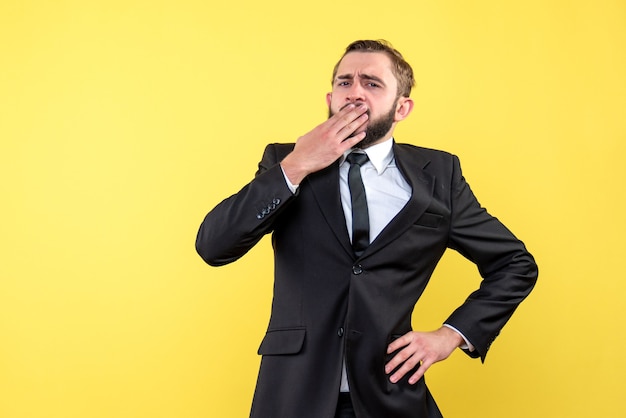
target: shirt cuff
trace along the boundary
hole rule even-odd
[[[299,185],[296,185],[292,184],[288,177],[286,175],[281,165],[280,167],[287,185],[290,190],[295,195],[299,187]]]
[[[448,324],[443,324],[443,326],[444,326],[451,329],[457,333],[462,337],[465,342],[465,344],[461,345],[459,348],[473,352],[475,348],[474,347],[465,336],[465,335],[458,330],[454,327]]]

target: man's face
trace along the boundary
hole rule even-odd
[[[366,131],[366,137],[358,146],[364,148],[388,137],[392,134],[396,121],[403,119],[396,117],[398,101],[397,92],[397,81],[391,70],[391,62],[387,54],[374,52],[351,52],[346,55],[339,64],[333,84],[332,93],[327,94],[327,101],[329,108],[329,115],[331,116],[347,105],[352,103],[366,106],[368,110],[369,121],[355,133]]]

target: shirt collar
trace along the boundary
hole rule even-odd
[[[376,170],[378,175],[381,175],[393,160],[393,136],[391,138],[362,150],[357,148],[356,150],[366,153],[370,161]],[[349,149],[351,150],[346,151],[341,159],[340,163],[343,164],[348,154],[355,150]]]

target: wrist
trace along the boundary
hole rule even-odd
[[[280,164],[284,174],[293,185],[299,185],[302,181],[309,173],[293,160],[292,154],[288,154],[280,163]]]
[[[455,329],[451,327],[443,325],[440,329],[440,331],[446,338],[455,349],[462,346],[466,343],[464,337]]]

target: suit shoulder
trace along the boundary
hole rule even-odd
[[[425,156],[443,158],[449,158],[454,155],[446,151],[418,146],[412,144],[404,143],[396,143],[397,146],[404,151],[412,153],[416,153]]]
[[[295,143],[271,143],[266,146],[265,151],[265,155],[272,155],[277,161],[281,161],[285,157],[294,149]]]
[[[400,143],[395,145],[397,146],[396,153],[400,152],[411,156],[424,162],[424,166],[431,164],[439,165],[444,164],[446,165],[453,164],[454,160],[458,160],[458,157],[446,151],[429,148],[404,143]]]
[[[262,172],[267,170],[280,162],[292,151],[295,145],[294,143],[271,143],[266,146],[261,160],[258,165],[257,175]]]

